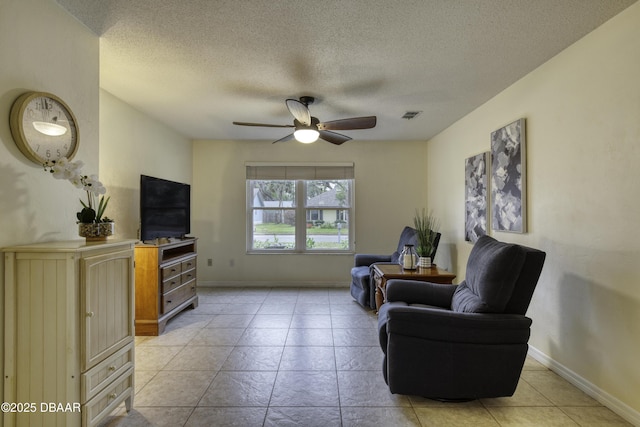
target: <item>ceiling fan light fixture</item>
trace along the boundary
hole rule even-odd
[[[325,141],[335,145],[340,145],[352,138],[333,131],[339,130],[347,130],[370,129],[376,126],[377,119],[376,116],[357,117],[321,122],[309,112],[308,105],[314,102],[314,98],[309,96],[304,96],[297,100],[290,98],[285,101],[287,108],[293,117],[293,125],[282,125],[246,122],[233,122],[233,125],[266,127],[289,128],[294,128],[294,132],[289,134],[283,138],[274,141],[273,143],[288,141],[294,139],[299,142],[307,144],[312,143],[321,138]]]
[[[319,134],[318,130],[306,128],[298,129],[294,132],[294,136],[296,140],[302,143],[306,143],[306,144],[315,142],[319,138]]]

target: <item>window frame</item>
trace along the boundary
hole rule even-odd
[[[260,178],[254,179],[246,178],[246,254],[348,254],[352,255],[355,251],[355,238],[354,234],[355,226],[355,178],[321,179],[327,181],[349,181],[349,207],[326,207],[330,210],[340,209],[347,212],[348,233],[344,236],[348,236],[348,247],[344,249],[333,249],[323,248],[319,249],[307,248],[307,211],[319,211],[325,209],[317,206],[307,207],[306,203],[307,181],[316,181],[319,179],[266,179]],[[281,209],[295,210],[295,243],[293,248],[253,248],[254,236],[253,229],[254,210],[283,210]],[[252,181],[293,181],[295,185],[295,197],[293,206],[282,208],[253,207]]]

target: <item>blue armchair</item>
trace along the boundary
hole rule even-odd
[[[372,264],[377,263],[397,263],[405,244],[411,244],[417,247],[417,242],[416,229],[406,226],[403,230],[400,237],[396,251],[390,255],[360,254],[356,254],[354,258],[354,266],[351,270],[351,279],[350,292],[354,299],[361,305],[366,308],[376,309],[375,290],[371,283],[371,273],[370,269]],[[437,233],[431,257],[433,261],[435,256],[441,235]]]
[[[384,353],[383,374],[391,392],[444,400],[465,400],[513,395],[526,357],[532,320],[525,316],[545,260],[545,253],[536,249],[500,242],[488,236],[482,236],[474,245],[468,260],[465,280],[457,286],[401,280],[390,280],[387,284],[387,302],[379,310],[378,323],[380,344]]]

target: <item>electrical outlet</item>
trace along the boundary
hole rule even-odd
[[[212,266],[212,262],[213,262],[212,258],[208,258],[207,261],[207,266],[211,267]]]

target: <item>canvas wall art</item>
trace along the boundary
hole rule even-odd
[[[491,187],[492,201],[491,205],[492,229],[498,231],[504,231],[520,233],[526,233],[526,167],[525,119],[519,119],[491,133]]]
[[[465,240],[473,243],[480,237],[486,234],[487,230],[488,184],[488,174],[487,169],[489,153],[485,152],[465,159]]]

